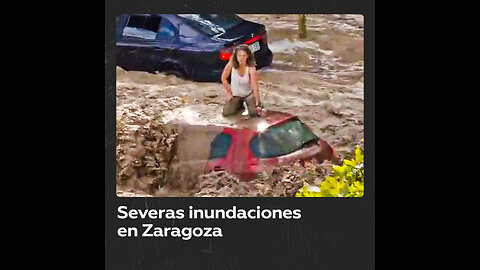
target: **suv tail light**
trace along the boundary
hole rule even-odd
[[[226,61],[228,61],[230,58],[232,54],[232,50],[230,49],[224,49],[220,51],[220,59]]]
[[[261,35],[260,35],[258,35],[244,42],[244,44],[249,44],[253,43],[258,40],[263,38],[262,37]]]
[[[242,43],[245,44],[249,45],[259,40],[261,40],[262,44],[266,45],[267,43],[267,32],[264,32],[263,34],[255,36],[248,40]],[[233,52],[233,48],[228,48],[226,49],[222,49],[220,52],[220,59],[226,61],[228,61],[230,58]]]
[[[334,158],[338,158],[339,157],[335,149],[332,147],[332,154]]]

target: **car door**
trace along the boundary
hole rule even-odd
[[[210,151],[209,160],[206,168],[206,172],[213,171],[231,171],[232,155],[233,154],[232,141],[235,141],[236,131],[226,128],[214,138],[210,144]]]
[[[207,166],[211,155],[211,146],[217,135],[222,133],[223,127],[215,126],[191,125],[189,124],[181,123],[173,127],[178,132],[175,142],[175,157],[170,166],[168,174],[168,177],[188,179],[192,179],[197,176],[205,172]]]
[[[149,71],[153,71],[155,67],[155,52],[159,45],[157,38],[161,21],[161,17],[156,15],[130,15],[125,27],[123,29],[122,35],[117,43],[117,63],[118,65],[130,70]]]
[[[252,129],[242,128],[237,133],[237,137],[233,145],[234,149],[232,160],[231,169],[232,167],[232,172],[242,177],[250,177],[255,176],[257,172],[252,170],[252,166],[258,163],[252,163],[253,160],[251,152],[249,148],[249,143],[256,133]]]
[[[179,45],[178,38],[178,30],[176,26],[172,23],[168,17],[162,15],[159,29],[156,38],[158,42],[154,48],[154,54],[150,55],[153,57],[149,60],[154,63],[154,70],[162,70],[168,65],[173,64],[178,62],[178,50]]]

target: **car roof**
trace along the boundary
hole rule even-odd
[[[174,126],[179,129],[180,133],[184,130],[194,131],[198,131],[221,132],[224,128],[237,129],[248,129],[254,131],[258,131],[260,126],[264,129],[286,122],[293,119],[298,119],[298,116],[283,112],[264,110],[261,115],[262,116],[256,117],[246,116],[239,114],[232,116],[222,118],[227,121],[220,123],[212,123],[207,125],[199,124],[194,124],[185,122],[180,119],[172,120],[167,123],[169,125]]]
[[[245,128],[255,130],[257,130],[259,124],[264,124],[264,128],[266,128],[277,125],[292,119],[296,119],[297,116],[288,113],[276,111],[264,110],[261,115],[262,116],[256,117],[237,115],[226,118],[230,120],[231,124],[230,126],[236,128]]]

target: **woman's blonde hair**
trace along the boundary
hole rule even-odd
[[[242,44],[235,48],[235,49],[231,57],[232,62],[235,69],[238,69],[239,65],[239,63],[237,59],[237,55],[238,51],[243,51],[247,53],[247,60],[246,62],[247,66],[254,66],[255,64],[255,62],[253,54],[248,46],[249,45]]]

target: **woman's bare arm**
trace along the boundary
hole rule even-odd
[[[230,85],[228,82],[228,78],[231,73],[232,65],[233,65],[231,60],[230,60],[225,67],[222,73],[221,80],[227,95],[229,101],[233,96],[230,86]]]
[[[252,67],[249,67],[250,80],[251,86],[253,90],[255,101],[256,106],[258,107],[261,103],[260,104],[260,99],[258,85],[258,77],[256,69],[253,65]]]

